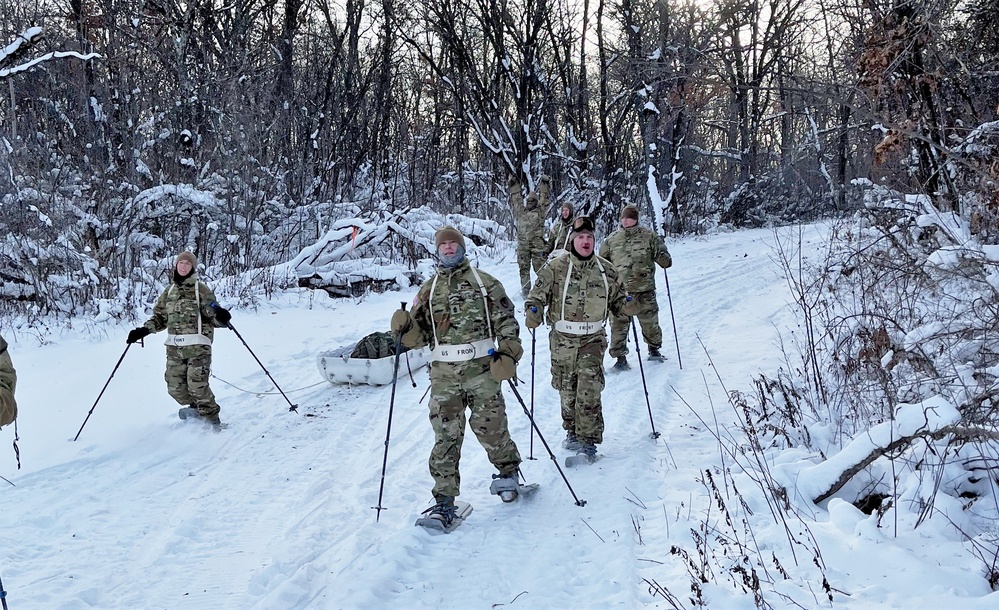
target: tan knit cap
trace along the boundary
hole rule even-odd
[[[175,263],[185,260],[191,264],[192,268],[196,269],[198,264],[198,260],[196,256],[192,253],[188,251],[184,251],[177,255]]]
[[[630,218],[637,221],[639,217],[639,211],[636,205],[630,204],[625,206],[622,210],[621,215],[621,219]]]
[[[439,249],[440,245],[445,241],[455,241],[465,250],[465,241],[463,236],[456,228],[449,226],[445,226],[436,231],[434,239],[435,249]]]

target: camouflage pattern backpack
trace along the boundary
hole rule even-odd
[[[390,332],[376,332],[362,338],[356,345],[354,349],[350,354],[350,358],[367,359],[375,359],[387,357],[395,355],[395,340]]]
[[[16,372],[12,365],[11,359],[7,350],[7,343],[1,335],[0,338],[0,427],[5,426],[11,423],[16,419],[17,413],[17,405],[14,396],[16,384]]]

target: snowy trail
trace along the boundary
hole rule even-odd
[[[670,608],[642,579],[666,585],[686,600],[689,577],[669,548],[686,545],[708,501],[700,476],[720,460],[717,444],[682,400],[709,422],[725,426],[733,419],[715,370],[729,389],[747,390],[754,374],[779,367],[776,337],[793,325],[787,287],[771,258],[772,231],[762,230],[685,239],[669,244],[675,263],[669,274],[684,368],[678,368],[666,295],[659,277],[665,363],[643,363],[658,441],[650,439],[651,426],[639,369],[606,375],[604,457],[593,465],[563,470],[575,493],[587,503],[579,508],[537,436],[530,461],[531,424],[510,389],[504,388],[512,434],[522,454],[526,481],[542,484],[534,495],[507,506],[488,493],[492,468],[471,432],[467,434],[461,463],[462,495],[476,509],[468,520],[450,535],[435,535],[412,524],[430,502],[432,482],[425,465],[434,438],[427,417],[427,370],[415,371],[415,389],[404,371],[397,385],[381,516],[375,521],[391,388],[331,386],[320,379],[315,355],[385,328],[393,310],[411,300],[416,289],[335,302],[320,294],[285,295],[252,311],[234,311],[234,325],[300,410],[294,414],[237,338],[221,330],[215,344],[213,386],[230,428],[214,435],[199,424],[179,422],[162,380],[162,337],[151,336],[145,349],[132,348],[77,442],[70,442],[123,348],[126,329],[110,329],[108,339],[90,339],[75,330],[57,333],[49,344],[32,346],[30,332],[16,336],[23,470],[18,472],[0,450],[0,472],[18,485],[0,490],[0,567],[12,608],[215,608]],[[537,329],[534,416],[560,464],[564,457],[557,391],[551,389],[547,329]],[[518,285],[515,261],[512,256],[482,267],[510,287]],[[519,368],[519,394],[530,401],[530,333],[521,329],[526,355]],[[810,228],[806,246],[817,246],[820,228]],[[524,297],[511,291],[520,312]]]
[[[286,391],[290,390],[301,414],[293,414],[237,338],[222,332],[216,342],[214,387],[230,427],[218,435],[172,418],[174,406],[162,387],[162,349],[155,337],[128,355],[77,444],[64,445],[83,405],[100,386],[83,361],[115,362],[125,333],[95,344],[73,338],[38,349],[38,359],[56,358],[69,376],[53,386],[45,403],[52,413],[25,412],[22,432],[26,473],[0,499],[20,524],[18,536],[51,542],[13,554],[4,575],[30,607],[177,608],[492,607],[498,603],[525,607],[586,607],[585,599],[600,607],[629,607],[654,602],[636,574],[655,572],[668,553],[663,523],[663,485],[676,485],[674,466],[694,470],[702,458],[677,440],[689,435],[689,416],[671,391],[697,388],[703,363],[694,333],[710,344],[738,325],[747,298],[768,298],[780,283],[773,273],[754,273],[766,261],[748,260],[732,249],[745,236],[719,236],[670,245],[678,265],[669,272],[686,370],[677,370],[665,293],[660,294],[667,363],[644,363],[653,415],[663,439],[654,442],[638,368],[608,376],[605,397],[606,437],[597,464],[564,472],[584,507],[577,506],[539,438],[522,468],[528,481],[542,484],[534,496],[506,506],[487,492],[492,469],[472,434],[467,434],[462,463],[462,497],[476,508],[471,518],[450,536],[436,536],[411,525],[418,513],[429,505],[431,481],[425,464],[433,436],[426,416],[426,370],[415,372],[416,389],[404,373],[397,387],[381,518],[375,523],[390,388],[319,386],[314,355],[384,327],[393,310],[416,291],[369,296],[363,303],[327,301],[318,294],[235,314],[234,325]],[[550,387],[547,329],[540,328],[535,345],[535,418],[559,462],[564,458],[557,392]],[[512,433],[525,459],[530,451],[531,425],[511,390],[504,388]],[[521,330],[527,356],[519,370],[521,397],[530,401],[530,333]],[[514,260],[485,268],[510,287],[517,284]],[[42,369],[22,360],[22,389],[45,383]],[[35,453],[34,432],[43,428],[58,451],[44,459]],[[88,565],[101,564],[101,579],[89,578]],[[521,308],[522,295],[510,294]]]

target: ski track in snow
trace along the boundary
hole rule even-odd
[[[604,400],[606,427],[600,462],[563,471],[584,506],[578,507],[538,437],[529,461],[531,427],[510,388],[503,389],[513,436],[521,452],[526,480],[542,484],[534,495],[506,505],[487,491],[493,470],[471,432],[466,434],[461,467],[462,499],[473,504],[474,513],[451,535],[434,534],[412,524],[430,503],[432,482],[425,466],[434,437],[427,419],[427,369],[415,371],[416,389],[402,365],[397,386],[380,519],[376,515],[391,388],[321,384],[315,354],[383,329],[400,301],[410,302],[416,289],[367,297],[362,301],[333,301],[313,294],[265,304],[256,312],[234,311],[233,323],[299,408],[294,414],[237,338],[219,330],[215,346],[215,391],[230,427],[215,435],[198,422],[179,422],[163,384],[161,336],[150,336],[148,347],[130,352],[77,442],[68,444],[121,351],[126,329],[109,329],[110,339],[82,339],[69,333],[18,358],[23,471],[4,470],[18,485],[0,492],[0,511],[17,527],[0,529],[4,579],[13,608],[496,608],[669,608],[642,579],[666,585],[686,603],[689,578],[669,546],[690,546],[689,532],[708,503],[698,476],[720,460],[715,442],[678,397],[679,393],[708,422],[733,420],[715,371],[730,389],[747,389],[753,375],[780,365],[756,356],[775,354],[776,333],[792,323],[788,290],[764,245],[744,250],[747,240],[774,241],[771,230],[758,230],[670,242],[675,265],[668,273],[684,367],[678,369],[669,306],[660,270],[658,279],[666,363],[643,362],[655,426],[663,437],[654,442],[640,372],[632,352],[632,371],[608,374]],[[558,395],[550,386],[547,329],[537,329],[534,413],[560,465],[564,457]],[[482,267],[504,282],[522,315],[515,259]],[[529,402],[531,335],[522,327],[526,355],[519,368],[520,394]],[[818,245],[819,228],[808,228],[809,245]],[[62,373],[56,380],[46,377],[54,362]],[[697,337],[713,356],[712,369]]]

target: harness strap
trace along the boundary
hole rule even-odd
[[[200,296],[200,288],[202,284],[199,279],[195,281],[195,296],[196,306],[198,313],[197,320],[198,332],[199,336],[202,332],[202,319],[200,305],[201,305]],[[177,287],[177,283],[171,282],[169,293],[172,297],[173,292]],[[168,341],[167,345],[171,345],[170,341],[170,337],[183,337],[187,335],[170,335],[167,340]],[[211,340],[207,340],[207,343],[201,343],[211,345]],[[192,343],[199,343],[201,342],[189,342]]]
[[[573,256],[568,256],[568,268],[562,293],[561,310],[560,312],[562,321],[565,321],[565,305],[573,267]],[[595,257],[594,261],[600,271],[605,289],[604,310],[601,322],[605,321],[608,316],[609,294],[609,285],[604,267],[600,262],[599,258]],[[558,331],[557,323],[556,328]]]
[[[466,344],[438,345],[431,351],[431,361],[451,362],[451,363],[468,361],[483,357],[488,356],[490,351],[495,347],[493,340],[489,338]]]
[[[470,265],[468,265],[479,287],[482,296],[488,332],[488,337],[478,342],[471,344],[462,344],[458,347],[463,347],[469,345],[476,345],[484,341],[489,341],[490,347],[494,347],[493,334],[491,323],[491,318],[487,296],[487,291],[476,269]],[[428,303],[430,310],[430,316],[435,346],[442,346],[438,337],[436,323],[433,313],[433,299],[435,295],[437,282],[441,273],[436,273],[432,281]],[[436,353],[437,348],[433,351]]]

